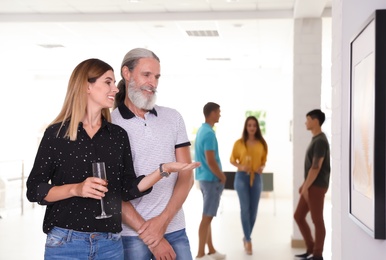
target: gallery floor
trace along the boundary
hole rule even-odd
[[[239,202],[234,190],[224,190],[218,215],[212,222],[213,241],[219,252],[227,254],[227,260],[292,260],[294,254],[303,253],[304,249],[291,248],[291,238],[293,226],[293,208],[291,199],[275,199],[272,193],[266,194],[261,200],[257,219],[252,239],[254,252],[252,256],[246,255],[243,250],[242,232],[239,214]],[[0,260],[19,260],[23,259],[38,260],[43,259],[45,236],[41,229],[44,210],[41,206],[35,205],[34,209],[25,210],[24,214],[16,213],[11,213],[4,216],[0,220]],[[201,217],[202,198],[199,190],[194,186],[184,206],[187,224],[187,232],[190,240],[193,258],[197,255],[198,234],[198,228]],[[327,232],[325,246],[324,259],[331,260],[331,202],[326,199],[325,212],[325,217]]]

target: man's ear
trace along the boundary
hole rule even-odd
[[[128,67],[127,66],[123,66],[121,70],[122,77],[127,81],[129,81],[131,74],[131,73]]]

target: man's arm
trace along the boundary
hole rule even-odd
[[[128,225],[131,227],[136,231],[142,226],[145,221],[142,217],[134,208],[130,202],[122,202],[122,219],[123,223]],[[166,239],[162,237],[159,243],[155,246],[151,248],[149,246],[149,249],[155,257],[157,259],[175,259],[176,255],[173,249],[169,243]]]
[[[192,187],[194,182],[193,177],[193,170],[188,171],[179,172],[178,177],[173,192],[172,196],[163,212],[158,216],[151,219],[145,222],[138,231],[140,237],[149,247],[153,247],[157,245],[163,236],[166,231],[168,225],[175,215],[181,208],[187,197]],[[190,149],[187,145],[186,147],[181,147],[176,149],[176,162],[182,162],[191,163],[191,158]]]
[[[137,212],[129,201],[125,202],[122,202],[122,222],[127,225],[128,225],[136,231],[138,231],[142,224],[146,222],[145,221],[139,213]]]
[[[215,152],[212,150],[206,150],[205,152],[205,156],[209,167],[212,173],[217,176],[220,180],[221,183],[225,184],[226,180],[226,176],[225,175],[220,168],[215,158]]]
[[[319,173],[323,163],[324,159],[323,157],[319,158],[314,157],[312,161],[312,164],[311,168],[310,168],[306,179],[301,187],[300,191],[300,195],[304,196],[307,202],[308,200],[308,190],[317,177]]]
[[[173,218],[178,211],[182,208],[182,206],[186,199],[194,183],[193,170],[186,171],[178,173],[178,178],[173,191],[173,194],[167,206],[161,215],[164,217],[167,222],[167,226]],[[190,148],[191,147],[187,146],[176,149],[176,158],[177,162],[182,162],[191,163],[192,161],[190,152]]]

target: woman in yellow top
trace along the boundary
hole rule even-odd
[[[247,254],[251,255],[252,253],[251,234],[255,223],[261,191],[262,191],[262,173],[266,162],[268,149],[267,144],[261,133],[261,132],[258,120],[253,116],[248,116],[245,121],[242,137],[235,142],[233,148],[230,160],[231,164],[238,168],[235,177],[234,186],[239,198],[241,211],[241,219],[244,236],[244,246]]]

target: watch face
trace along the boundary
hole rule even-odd
[[[163,171],[162,167],[163,163],[162,162],[159,166],[160,174],[162,177],[169,177],[170,173]]]
[[[167,172],[161,172],[161,176],[164,177],[169,177],[170,174]]]

